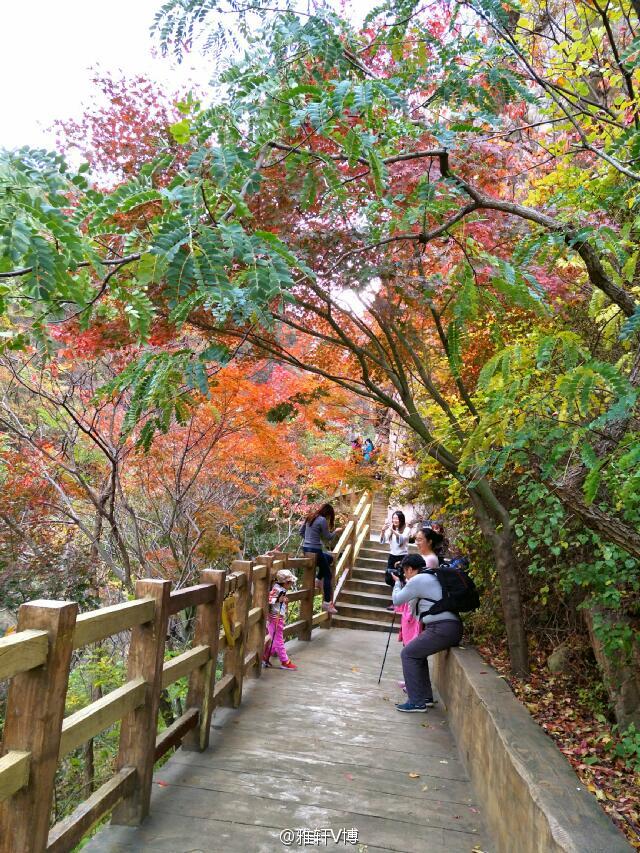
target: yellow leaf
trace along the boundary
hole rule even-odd
[[[415,779],[420,778],[420,774],[413,772],[411,772],[408,774],[409,778]]]

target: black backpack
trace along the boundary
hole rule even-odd
[[[467,557],[460,557],[452,560],[443,562],[438,569],[426,570],[436,576],[442,587],[443,596],[441,600],[435,602],[428,611],[422,613],[421,616],[438,614],[446,611],[450,611],[458,614],[473,611],[479,607],[480,599],[478,591],[473,580],[468,573],[469,561]]]

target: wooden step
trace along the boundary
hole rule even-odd
[[[359,556],[368,557],[372,557],[376,559],[386,559],[389,553],[389,546],[382,544],[373,539],[371,542],[364,545],[360,548]]]
[[[378,608],[385,608],[391,604],[391,597],[389,587],[386,587],[386,591],[374,592],[364,592],[350,588],[348,582],[340,593],[339,600],[339,604],[356,605]]]
[[[370,620],[363,618],[346,617],[338,615],[332,617],[332,628],[339,628],[375,631],[389,633],[389,626],[377,621]],[[398,633],[399,629],[399,624],[397,619],[396,624],[393,626],[392,633]],[[381,645],[381,655],[384,651]]]
[[[359,554],[355,565],[359,568],[381,569],[384,571],[387,567],[387,558],[383,559],[368,557],[364,557],[360,554]]]
[[[348,603],[344,600],[341,594],[339,598],[336,602],[336,606],[341,616],[352,618],[362,618],[371,621],[377,621],[388,627],[390,626],[393,618],[393,613],[382,607],[371,606]]]
[[[384,570],[362,568],[357,566],[352,569],[351,578],[356,580],[373,581],[384,582]]]
[[[387,585],[383,580],[364,580],[356,578],[352,576],[344,585],[345,590],[357,591],[367,593],[390,596],[392,588]]]

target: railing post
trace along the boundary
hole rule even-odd
[[[234,560],[231,565],[232,572],[240,572],[246,575],[246,581],[237,593],[236,604],[236,614],[237,620],[240,624],[240,632],[233,647],[227,650],[225,657],[225,671],[234,674],[234,685],[231,696],[231,704],[235,709],[241,704],[244,673],[244,662],[247,645],[248,615],[251,599],[252,575],[252,561],[246,561]]]
[[[153,619],[132,629],[127,668],[128,681],[142,677],[147,683],[147,695],[145,703],[124,716],[121,726],[117,769],[136,767],[137,779],[133,792],[114,809],[111,823],[123,825],[138,825],[149,812],[156,737],[159,700],[161,689],[171,581],[148,579],[136,581],[136,598],[153,598],[155,602]]]
[[[11,680],[8,695],[2,753],[13,750],[30,752],[29,783],[0,805],[0,852],[9,853],[41,853],[47,846],[50,813],[73,644],[73,635],[78,607],[76,603],[39,600],[21,605],[18,615],[17,631],[32,629],[47,631],[49,644],[48,658],[44,665],[16,675]]]
[[[187,751],[204,751],[209,745],[211,719],[214,707],[214,691],[218,652],[222,602],[223,602],[226,570],[206,570],[201,573],[200,583],[209,584],[215,589],[215,594],[211,601],[198,607],[194,635],[193,646],[205,645],[209,647],[210,658],[205,665],[196,669],[191,673],[187,698],[187,708],[197,708],[199,712],[198,726],[187,733],[182,742],[182,748]]]
[[[268,601],[272,580],[272,569],[274,558],[270,555],[262,555],[257,557],[254,563],[267,566],[264,578],[259,581],[254,581],[254,607],[262,607],[263,614],[261,619],[253,626],[254,631],[249,646],[253,651],[254,647],[258,656],[256,678],[262,674],[262,660],[265,647],[265,641],[267,633],[268,609],[269,611]]]
[[[270,573],[270,563],[266,563],[265,559],[261,557],[254,561],[252,572],[253,587],[251,596],[249,609],[260,608],[261,614],[257,621],[247,627],[247,652],[255,656],[255,660],[252,666],[253,677],[259,678],[262,673],[262,655],[264,647],[264,639],[266,631]],[[256,565],[264,566],[264,574],[256,578],[255,571]]]
[[[315,554],[310,554],[307,558],[307,565],[303,568],[302,577],[302,588],[308,590],[304,598],[300,600],[300,618],[305,620],[305,625],[299,635],[299,639],[305,641],[311,640],[313,624],[312,625],[314,599],[315,593]]]

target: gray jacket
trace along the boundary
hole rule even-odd
[[[303,548],[322,548],[324,543],[329,547],[335,535],[330,531],[327,519],[323,516],[318,516],[311,524],[303,523],[300,529],[300,536],[303,537]]]
[[[442,588],[436,576],[430,572],[423,572],[411,578],[403,588],[399,580],[395,585],[392,594],[393,605],[398,605],[409,602],[413,602],[411,609],[414,616],[420,619],[424,613],[429,610],[433,603],[442,599]],[[433,615],[424,616],[422,620],[424,625],[437,621],[452,620],[460,621],[458,615],[450,611],[446,611]]]

